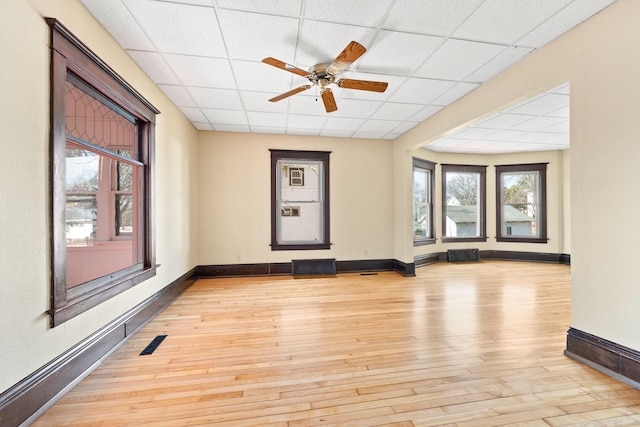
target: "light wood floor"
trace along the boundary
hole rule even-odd
[[[33,425],[38,426],[109,426],[132,425],[157,426],[379,426],[599,426],[640,425],[640,391],[563,356],[567,329],[570,325],[570,267],[560,265],[491,261],[465,264],[440,263],[418,269],[416,278],[406,278],[391,272],[374,275],[344,274],[334,278],[243,278],[200,280],[46,413]],[[156,335],[169,335],[152,355],[138,355]]]

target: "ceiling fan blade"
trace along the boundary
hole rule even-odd
[[[303,77],[308,77],[310,73],[306,71],[292,65],[286,63],[277,59],[271,57],[267,57],[262,60],[262,62],[280,69],[299,75]]]
[[[355,61],[366,52],[366,48],[357,42],[352,40],[345,48],[336,58],[330,65],[327,69],[327,73],[334,76],[338,74],[346,68]]]
[[[311,88],[311,85],[303,85],[303,86],[293,89],[287,92],[281,94],[273,98],[269,99],[270,102],[276,102],[296,94]]]
[[[337,110],[337,105],[334,96],[330,88],[326,88],[322,90],[321,95],[325,108],[326,112],[332,112]]]
[[[384,92],[388,86],[388,82],[382,82],[361,80],[351,79],[339,79],[336,83],[339,87],[349,89],[353,89],[370,91],[377,92]]]

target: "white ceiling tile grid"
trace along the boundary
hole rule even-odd
[[[473,90],[484,82],[609,5],[614,0],[349,0],[129,0],[80,0],[90,12],[197,128],[201,130],[287,134],[384,139],[394,139]],[[427,148],[437,151],[487,153],[568,148],[569,86],[565,84],[499,114],[430,144]],[[368,49],[338,77],[389,82],[385,93],[331,87],[339,109],[327,114],[316,86],[278,102],[268,102],[274,96],[310,83],[306,78],[260,62],[268,56],[305,70],[318,63],[330,63],[353,39]]]

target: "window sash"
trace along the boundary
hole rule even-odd
[[[486,166],[466,165],[442,165],[442,242],[449,242],[486,241]]]
[[[89,49],[55,19],[45,18],[51,29],[51,224],[51,307],[49,311],[52,328],[155,275],[155,242],[153,234],[153,199],[154,121],[158,111]],[[139,220],[140,238],[132,240],[139,246],[140,257],[127,263],[127,267],[83,282],[75,287],[67,288],[67,239],[66,214],[67,198],[86,197],[99,192],[105,190],[114,212],[116,196],[107,178],[104,188],[93,191],[67,191],[66,174],[67,143],[79,145],[102,158],[121,161],[131,165],[140,176],[138,187],[130,191],[140,193],[139,211],[135,215]],[[80,132],[82,125],[76,123],[79,131],[69,135],[67,131],[67,91],[69,82],[78,87],[89,88],[92,97],[97,99],[110,114],[123,117],[118,126],[127,134],[127,144],[118,144],[121,150],[111,150],[108,144],[103,145],[104,138],[97,137],[101,132]],[[122,236],[124,243],[133,239]],[[83,135],[87,135],[91,142],[83,140]],[[131,132],[132,123],[136,130]],[[113,240],[113,244],[123,243]]]
[[[434,207],[435,179],[434,181],[435,164],[426,160],[417,158],[413,158],[413,237],[414,245],[422,245],[435,243],[435,228]]]
[[[496,165],[496,241],[508,242],[547,243],[546,208],[546,163],[539,164],[509,165]]]
[[[272,222],[271,245],[272,250],[324,249],[330,249],[329,230],[329,152],[322,152],[283,150],[270,150],[272,163],[271,177],[272,189]]]

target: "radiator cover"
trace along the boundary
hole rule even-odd
[[[292,275],[296,276],[313,275],[336,275],[336,260],[332,258],[330,259],[312,259],[292,260]]]
[[[479,249],[455,249],[447,251],[448,261],[451,262],[468,262],[479,261]]]

